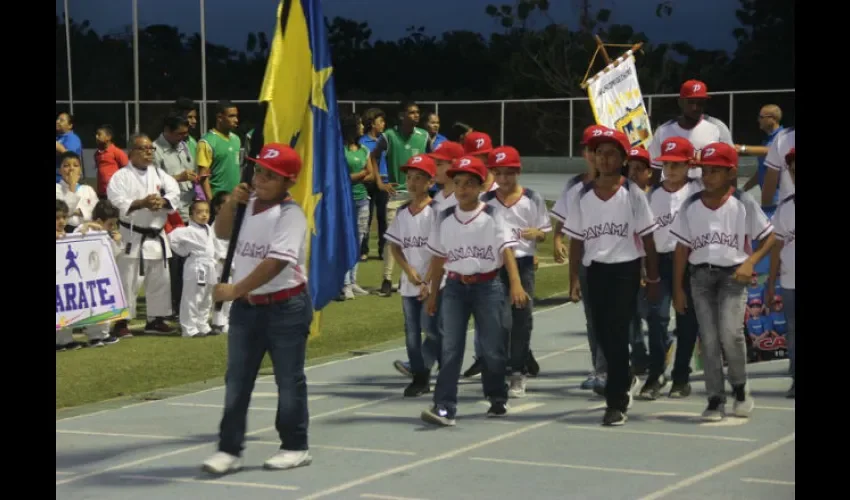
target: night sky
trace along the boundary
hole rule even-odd
[[[404,36],[409,25],[425,26],[427,34],[436,35],[445,31],[465,29],[488,34],[501,29],[484,11],[488,4],[501,5],[499,0],[323,0],[325,15],[332,18],[336,16],[368,22],[373,32],[372,39],[396,40]],[[739,0],[713,0],[709,3],[689,0],[673,0],[674,10],[672,17],[658,19],[655,15],[656,0],[594,0],[593,8],[607,8],[613,11],[610,22],[631,24],[637,31],[643,31],[653,43],[684,41],[702,49],[719,49],[733,51],[736,45],[731,31],[740,25],[735,16]],[[226,45],[237,50],[244,50],[248,32],[264,31],[270,35],[274,25],[278,0],[206,0],[206,35],[209,42]],[[123,27],[132,25],[132,0],[68,0],[70,15],[76,21],[89,20],[94,30],[99,34],[121,31]],[[139,26],[154,24],[177,25],[183,33],[200,32],[199,0],[139,0]],[[550,15],[557,21],[576,27],[579,1],[575,0],[551,0]],[[63,15],[63,0],[56,0],[56,14]]]

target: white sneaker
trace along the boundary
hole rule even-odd
[[[369,292],[364,289],[357,284],[353,284],[352,283],[351,288],[355,296],[364,296],[369,295]]]
[[[209,473],[218,475],[239,471],[242,467],[241,459],[237,457],[224,452],[219,451],[207,459],[202,466],[202,470]]]
[[[355,296],[351,285],[345,285],[343,288],[343,293],[345,300],[350,300],[355,298]]]
[[[519,374],[511,375],[510,380],[509,397],[514,398],[521,398],[526,396],[526,376]]]
[[[264,462],[264,467],[268,469],[273,469],[277,470],[290,469],[298,467],[310,465],[312,462],[312,458],[308,450],[300,451],[281,450]]]
[[[641,380],[637,376],[633,376],[631,384],[627,394],[628,400],[627,405],[627,409],[631,408],[633,404],[635,391],[636,391]]]

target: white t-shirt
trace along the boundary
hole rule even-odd
[[[412,203],[407,203],[398,209],[394,218],[384,235],[389,242],[400,246],[407,262],[414,268],[421,278],[425,278],[432,256],[426,248],[431,231],[438,214],[438,204],[435,200],[417,212],[413,211]],[[401,285],[399,291],[401,295],[407,297],[419,295],[419,286],[412,284],[409,280],[407,274],[403,272],[401,278]]]
[[[681,137],[689,140],[697,152],[707,145],[714,142],[721,142],[734,145],[731,134],[725,123],[714,117],[704,114],[702,119],[691,129],[685,129],[680,126],[676,118],[661,125],[654,133],[648,148],[652,162],[654,168],[662,169],[662,163],[653,160],[661,155],[661,144],[666,140],[672,137]],[[689,168],[688,177],[693,178],[701,178],[701,167]],[[665,178],[662,172],[662,180]]]
[[[783,200],[778,206],[776,211],[773,216],[772,223],[774,225],[776,238],[784,244],[780,254],[781,265],[780,282],[781,288],[791,289],[795,289],[795,214],[796,206],[795,195],[791,195]]]
[[[701,193],[695,193],[684,202],[671,229],[671,234],[681,243],[691,250],[689,260],[690,264],[709,264],[717,266],[732,267],[742,263],[752,254],[752,240],[762,240],[774,230],[773,226],[767,218],[760,206],[751,195],[735,188],[726,198],[722,205],[715,210],[708,208],[702,200]]]
[[[85,222],[91,221],[93,210],[99,199],[94,189],[87,185],[83,184],[77,184],[75,191],[71,191],[67,183],[62,179],[56,186],[56,198],[65,202],[69,208],[69,216],[67,220],[67,225],[76,227]],[[79,209],[83,216],[73,215]]]
[[[291,198],[254,215],[256,197],[252,196],[247,205],[244,221],[239,234],[233,261],[233,283],[237,283],[246,277],[266,258],[273,258],[287,262],[287,266],[266,284],[251,292],[251,295],[272,293],[285,289],[289,289],[307,282],[306,269],[306,247],[307,229],[306,218],[301,208]]]
[[[580,192],[583,185],[582,179],[585,177],[581,174],[579,174],[571,178],[567,183],[558,199],[551,209],[550,214],[551,216],[563,224],[565,221],[567,216],[568,210],[572,205],[573,198]]]
[[[434,202],[437,204],[436,210],[441,211],[457,205],[457,200],[453,192],[446,196],[443,192],[443,190],[439,190],[433,197]]]
[[[651,209],[658,227],[653,235],[657,253],[668,253],[675,250],[677,240],[670,235],[670,229],[682,204],[695,193],[703,189],[702,181],[695,179],[689,179],[678,191],[670,192],[660,183],[653,188],[648,195]]]
[[[501,216],[507,226],[512,233],[512,238],[518,242],[514,249],[516,258],[533,256],[536,252],[537,244],[536,240],[524,239],[521,234],[524,229],[538,229],[545,233],[551,232],[552,228],[544,198],[537,192],[524,187],[521,196],[510,206],[506,205],[497,198],[496,191],[491,191],[485,194],[483,201],[494,208]]]
[[[583,266],[590,266],[592,262],[603,263],[618,263],[631,261],[646,256],[641,238],[655,231],[657,226],[646,195],[637,184],[621,177],[621,185],[611,198],[605,201],[599,198],[593,189],[594,183],[586,183],[573,201],[573,205],[568,211],[567,218],[562,232],[570,237],[584,242]]]
[[[793,126],[782,130],[778,133],[769,147],[764,163],[766,167],[780,172],[779,180],[778,184],[779,200],[784,200],[795,193],[795,186],[788,171],[785,157],[791,148],[795,148],[795,130]]]
[[[497,270],[503,266],[502,252],[507,248],[515,247],[517,242],[497,211],[488,204],[481,202],[474,211],[463,211],[457,206],[441,211],[429,237],[427,245],[428,250],[435,255],[446,259],[444,266],[445,272],[453,272],[463,275],[486,273]]]

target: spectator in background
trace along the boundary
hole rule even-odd
[[[114,173],[125,166],[129,163],[129,159],[126,153],[121,149],[114,145],[113,140],[114,133],[111,125],[105,124],[96,129],[96,141],[97,149],[94,155],[96,169],[97,183],[96,193],[100,199],[106,199],[106,192],[109,181]]]
[[[80,160],[82,169],[82,144],[80,138],[73,130],[74,123],[73,116],[64,112],[59,114],[56,120],[56,182],[59,183],[61,179],[59,172],[61,161],[60,156],[67,151],[75,153]]]
[[[60,156],[60,181],[56,185],[56,199],[64,201],[69,208],[69,217],[66,222],[65,233],[71,233],[81,224],[91,220],[93,210],[98,201],[97,195],[92,187],[80,183],[82,175],[80,158],[75,152],[67,151]]]
[[[447,140],[446,137],[439,133],[440,127],[440,120],[438,114],[435,112],[431,112],[426,115],[424,126],[429,135],[429,148],[432,152],[441,143]],[[436,183],[429,189],[429,194],[433,197],[443,187]]]
[[[185,117],[188,123],[188,134],[186,138],[186,143],[190,154],[193,160],[197,159],[196,153],[197,151],[197,142],[193,135],[197,127],[198,121],[198,112],[194,101],[185,97],[181,97],[176,100],[172,107],[173,111],[180,114]]]
[[[367,232],[369,213],[369,197],[364,183],[374,179],[374,174],[370,171],[368,158],[370,153],[369,149],[359,143],[358,139],[363,133],[364,126],[360,118],[355,115],[344,117],[341,124],[344,143],[344,152],[352,187],[352,192],[358,239],[358,247]],[[354,299],[356,295],[368,295],[368,292],[357,284],[357,269],[359,264],[355,263],[352,269],[344,275],[343,300]]]
[[[765,164],[765,158],[769,147],[780,132],[785,128],[781,126],[782,110],[776,105],[770,104],[761,108],[758,117],[758,121],[759,127],[766,135],[760,146],[736,145],[736,149],[740,155],[745,155],[758,156],[758,169],[744,185],[744,191],[749,191],[757,185],[762,189],[764,188],[764,181],[767,168]],[[773,202],[768,206],[762,206],[768,217],[772,216],[778,201],[778,191],[773,194]]]
[[[369,251],[369,236],[372,225],[373,217],[377,212],[378,230],[378,257],[383,260],[384,241],[383,236],[387,228],[387,205],[389,197],[387,193],[378,189],[377,182],[372,181],[365,184],[370,201],[367,231],[361,242],[361,261],[365,261],[368,257]],[[363,124],[365,132],[359,139],[359,143],[371,152],[377,145],[378,139],[386,127],[385,113],[379,108],[370,108],[363,115]],[[383,182],[389,182],[388,178],[386,158],[386,152],[383,152],[378,167],[378,172]]]
[[[462,144],[467,134],[474,131],[472,127],[464,123],[460,122],[455,122],[452,126],[449,133],[448,137],[451,141],[460,143]]]
[[[197,146],[197,161],[199,180],[207,200],[212,200],[215,195],[220,192],[230,193],[240,181],[240,158],[241,140],[233,131],[237,128],[239,121],[237,107],[229,101],[223,100],[216,105],[216,122],[214,127],[202,137]]]

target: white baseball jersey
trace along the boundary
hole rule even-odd
[[[742,263],[752,254],[752,240],[761,240],[774,231],[773,226],[762,210],[759,203],[748,193],[738,189],[731,189],[721,206],[714,210],[707,207],[702,200],[701,193],[695,193],[684,202],[671,229],[671,234],[682,244],[691,250],[689,260],[690,264],[711,264],[716,266],[731,267]]]
[[[778,184],[779,199],[784,200],[795,193],[795,186],[788,172],[787,165],[785,158],[790,149],[795,147],[795,127],[789,127],[779,132],[770,145],[764,163],[766,167],[780,172]]]
[[[652,162],[652,167],[662,169],[662,163],[653,160],[662,155],[661,146],[664,140],[673,137],[682,137],[690,141],[697,152],[707,145],[714,142],[723,142],[730,145],[734,145],[729,129],[721,120],[704,114],[702,119],[691,129],[685,129],[680,126],[676,118],[661,125],[654,133],[648,148]],[[688,174],[690,178],[701,178],[701,168],[697,167],[689,170]],[[662,172],[662,180],[665,178]]]
[[[781,202],[773,216],[772,220],[775,230],[776,238],[784,244],[780,254],[781,266],[780,279],[780,283],[783,288],[790,289],[795,289],[795,213],[796,207],[795,195],[792,194]]]
[[[483,192],[479,197],[482,201],[484,201],[484,197],[489,193],[494,191],[498,189],[499,186],[495,179],[487,191]]]
[[[485,273],[500,269],[503,265],[502,251],[507,248],[515,247],[517,242],[499,213],[488,204],[481,202],[475,210],[465,212],[457,206],[441,211],[438,215],[427,244],[428,250],[435,255],[446,259],[444,266],[445,271],[466,275]]]
[[[571,178],[567,183],[558,199],[554,205],[550,213],[551,216],[563,224],[566,220],[568,210],[572,205],[573,200],[580,191],[584,184],[583,180],[584,176],[580,174]]]
[[[544,198],[537,192],[524,187],[521,195],[512,205],[505,205],[497,196],[497,191],[491,191],[485,194],[483,201],[494,208],[500,214],[502,219],[512,234],[512,239],[516,240],[517,244],[514,248],[516,258],[533,256],[536,252],[537,244],[536,240],[524,239],[521,234],[524,229],[538,229],[545,233],[551,232],[552,228]]]
[[[660,183],[653,187],[648,196],[651,210],[655,217],[655,221],[658,227],[653,235],[657,253],[668,253],[675,250],[677,240],[670,233],[671,227],[682,204],[695,193],[700,192],[703,188],[701,181],[696,179],[687,179],[686,183],[678,190],[674,192],[669,191]]]
[[[418,211],[414,211],[413,203],[407,203],[398,209],[395,217],[384,234],[387,241],[400,246],[407,262],[415,270],[421,279],[425,279],[432,255],[426,248],[431,231],[438,214],[438,204],[435,200]],[[401,295],[407,297],[419,295],[419,287],[410,282],[406,273],[402,273],[399,291]]]
[[[75,191],[71,191],[69,185],[62,179],[56,186],[56,198],[65,202],[69,208],[69,216],[66,223],[67,225],[76,227],[84,222],[91,221],[93,209],[99,200],[97,195],[94,189],[87,185],[81,184],[77,185]],[[78,208],[83,215],[74,215]]]
[[[562,233],[585,243],[582,262],[585,267],[590,266],[592,262],[603,263],[618,263],[631,261],[646,256],[641,238],[652,233],[657,227],[646,195],[637,184],[623,177],[620,186],[611,198],[604,201],[597,196],[593,187],[594,183],[586,183],[572,202],[573,206],[569,209]]]
[[[433,200],[437,203],[437,210],[440,211],[454,206],[458,203],[453,191],[447,197],[442,190],[440,190],[433,196]]]
[[[179,186],[173,177],[152,165],[145,169],[139,169],[131,163],[118,170],[111,178],[107,188],[107,197],[119,210],[119,221],[141,228],[160,230],[160,237],[165,238],[165,232],[161,230],[165,225],[168,214],[174,213],[179,206]],[[126,257],[138,258],[142,235],[123,226],[119,227]],[[159,194],[170,203],[172,207],[154,211],[147,209],[141,209],[128,213],[131,203],[144,198],[151,194]],[[162,245],[158,238],[147,237],[142,248],[144,259],[159,260],[163,258]],[[171,257],[171,247],[166,243],[165,248],[166,258]],[[128,244],[130,245],[129,252],[125,252]]]
[[[307,221],[302,209],[290,198],[259,213],[253,213],[257,198],[252,196],[247,205],[244,222],[240,230],[233,261],[233,283],[237,283],[246,277],[266,258],[272,258],[286,262],[287,266],[266,284],[251,292],[250,295],[268,294],[298,286],[307,282],[306,269],[306,253]]]

